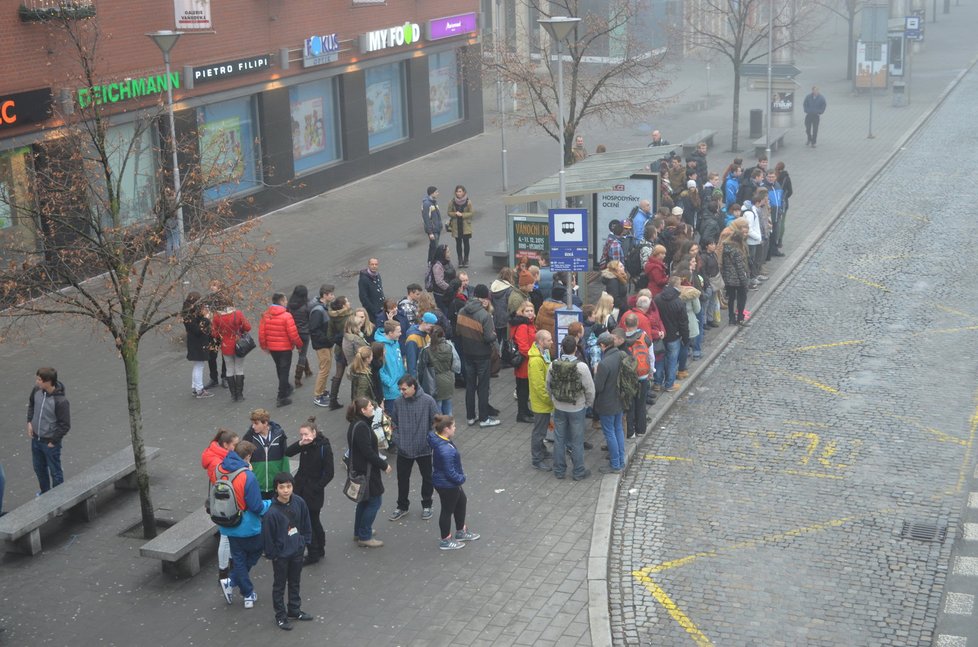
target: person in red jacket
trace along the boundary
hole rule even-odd
[[[668,280],[668,273],[664,261],[667,249],[662,245],[656,245],[650,257],[645,266],[644,271],[648,278],[648,283],[647,287],[650,291],[653,298],[662,291],[666,285]]]
[[[216,312],[212,315],[211,326],[211,334],[219,343],[224,365],[226,369],[228,386],[234,402],[246,400],[243,394],[244,378],[244,364],[245,358],[236,356],[236,344],[243,335],[251,331],[252,326],[242,312],[231,304],[229,299],[224,296],[219,296],[214,299]]]
[[[215,469],[226,457],[229,451],[235,447],[239,440],[238,433],[222,428],[217,433],[208,446],[202,453],[201,464],[208,476],[211,485],[215,484],[216,478]],[[229,585],[230,559],[230,546],[227,536],[220,534],[220,539],[218,553],[219,581],[223,589]]]
[[[524,360],[514,370],[518,409],[517,422],[531,423],[535,420],[529,406],[528,356],[530,348],[534,342],[537,330],[535,323],[535,309],[532,303],[527,299],[510,319],[509,324],[512,338]]]
[[[279,384],[276,406],[281,407],[292,403],[290,396],[293,389],[289,381],[293,348],[301,348],[303,344],[292,316],[286,308],[287,298],[283,293],[273,293],[272,303],[263,314],[259,326],[259,346],[266,352],[270,353],[275,363]]]

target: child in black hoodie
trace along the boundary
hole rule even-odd
[[[305,548],[311,541],[311,523],[308,508],[302,498],[292,493],[294,481],[290,472],[281,472],[275,476],[274,481],[276,495],[262,521],[262,530],[265,557],[272,561],[274,575],[272,597],[277,626],[284,630],[292,630],[290,619],[313,621],[313,616],[301,610],[300,580]],[[284,597],[286,586],[288,586],[288,608],[286,609]]]

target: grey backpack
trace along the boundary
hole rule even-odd
[[[206,510],[215,524],[224,527],[234,527],[240,524],[243,516],[243,511],[239,505],[233,487],[233,481],[240,474],[249,468],[245,467],[226,474],[216,468],[216,480],[210,487],[209,493],[206,505]]]

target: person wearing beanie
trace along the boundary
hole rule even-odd
[[[464,362],[466,386],[465,405],[468,425],[474,425],[478,420],[480,427],[484,428],[499,425],[500,421],[490,414],[489,395],[490,368],[492,352],[497,340],[493,319],[488,310],[490,306],[490,290],[485,284],[479,284],[474,287],[473,296],[458,314],[456,332]],[[476,396],[478,396],[478,418],[476,414]]]
[[[417,378],[418,374],[417,367],[418,359],[422,350],[429,345],[429,333],[432,327],[438,323],[438,317],[432,312],[425,312],[420,318],[418,322],[408,328],[403,351],[406,362],[407,373]]]
[[[429,265],[433,262],[439,243],[442,226],[442,221],[440,211],[437,203],[438,191],[435,186],[429,186],[422,204],[422,218],[424,231],[429,241],[427,260]]]
[[[290,620],[311,621],[313,616],[301,610],[300,581],[304,558],[305,547],[312,542],[311,520],[307,505],[300,496],[293,494],[294,480],[292,474],[286,471],[278,473],[274,479],[276,495],[262,521],[262,534],[265,557],[273,563],[272,601],[278,627],[284,630],[292,630]],[[285,603],[285,592],[288,587],[288,608]]]

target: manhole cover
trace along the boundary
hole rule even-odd
[[[947,534],[947,526],[942,524],[903,521],[900,537],[903,538],[926,542],[932,542],[943,543]]]

